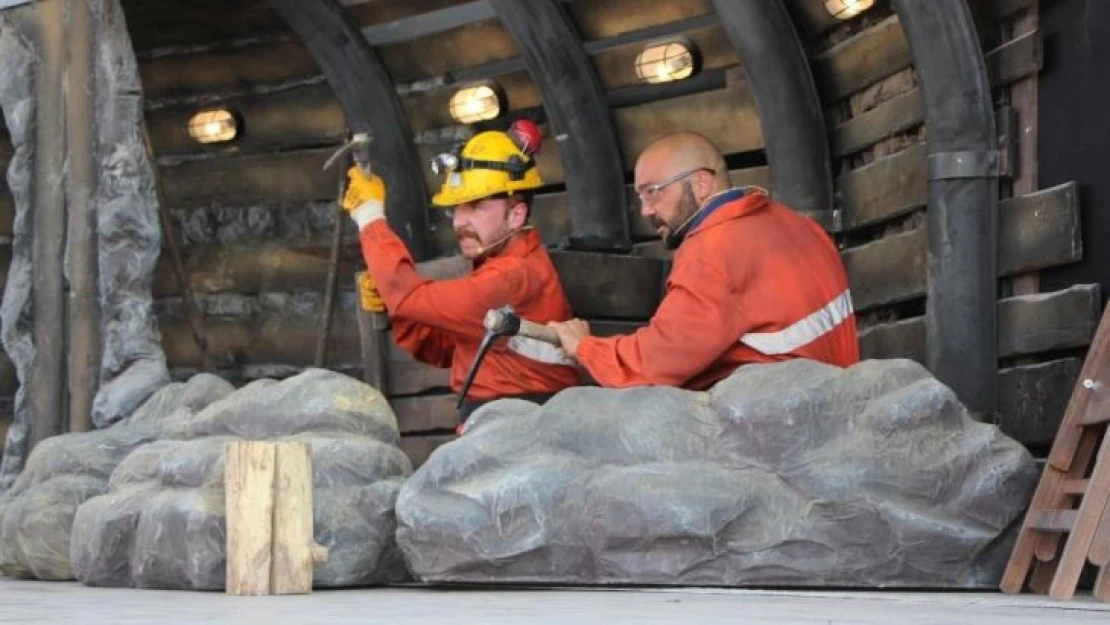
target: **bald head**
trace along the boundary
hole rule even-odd
[[[685,131],[666,136],[656,141],[643,151],[636,163],[634,186],[641,199],[641,214],[665,241],[673,240],[672,235],[681,236],[684,225],[688,223],[710,197],[730,187],[726,163],[720,152],[710,140],[697,133]]]
[[[690,131],[681,131],[656,140],[645,149],[637,161],[636,179],[639,184],[641,164],[655,176],[670,177],[687,171],[705,168],[713,171],[713,194],[730,187],[726,163],[718,148],[706,137],[698,133]]]

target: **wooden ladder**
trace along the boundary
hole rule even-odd
[[[1103,601],[1110,600],[1110,514],[1107,504],[1110,499],[1110,437],[1104,436],[1110,417],[1110,306],[1102,317],[1095,339],[1070,400],[1000,585],[1003,591],[1010,594],[1021,593],[1028,576],[1030,588],[1036,593],[1047,594],[1055,600],[1068,600],[1073,596],[1087,560],[1099,569],[1094,588],[1095,597]]]

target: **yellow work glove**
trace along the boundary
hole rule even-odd
[[[383,181],[376,175],[366,175],[358,166],[352,166],[348,171],[348,182],[347,189],[342,202],[342,206],[356,223],[360,231],[364,227],[369,224],[385,217],[385,208],[386,190]]]
[[[384,313],[386,309],[385,303],[380,293],[372,276],[368,273],[360,273],[358,282],[360,297],[360,302],[363,309],[369,312],[376,313]]]

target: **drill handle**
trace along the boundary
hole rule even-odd
[[[558,348],[561,344],[558,335],[554,329],[549,326],[524,319],[520,319],[520,328],[517,334],[523,336],[548,343]]]

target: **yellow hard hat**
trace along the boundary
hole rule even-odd
[[[433,204],[440,207],[450,207],[478,200],[495,195],[539,188],[544,184],[533,158],[519,147],[507,133],[499,131],[487,131],[476,135],[467,142],[458,153],[441,155],[433,159],[433,171],[445,174],[445,179],[440,189],[432,199]]]

